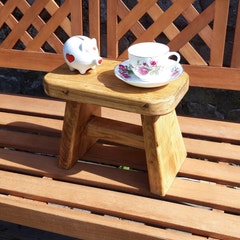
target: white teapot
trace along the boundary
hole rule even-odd
[[[78,70],[81,74],[85,74],[88,69],[94,69],[97,65],[101,65],[102,63],[102,59],[99,55],[99,51],[98,51],[96,39],[87,37],[86,36],[78,35],[79,36],[74,36],[69,38],[65,43],[63,49],[63,54],[65,61],[69,67],[70,71]]]

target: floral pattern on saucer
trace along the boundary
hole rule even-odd
[[[162,67],[157,65],[157,62],[153,60],[152,59],[149,63],[149,64],[146,62],[141,63],[139,60],[137,63],[136,69],[140,75],[144,76],[148,74],[153,75],[158,75],[160,70],[162,70]],[[131,65],[130,66],[131,68],[135,68]]]
[[[114,72],[116,76],[117,77],[128,84],[138,87],[147,88],[151,88],[156,87],[163,86],[174,80],[180,76],[182,74],[183,70],[182,66],[179,63],[174,66],[171,70],[171,74],[163,79],[161,77],[161,80],[148,81],[144,81],[137,77],[133,72],[130,66],[129,67],[129,62],[130,61],[126,60],[115,67]],[[170,60],[168,61],[172,61],[174,60]]]
[[[130,67],[131,66],[127,65],[119,64],[118,67],[118,71],[120,75],[124,78],[130,78],[133,73],[133,72]]]

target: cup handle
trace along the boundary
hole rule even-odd
[[[167,54],[168,58],[172,56],[176,56],[177,59],[176,62],[179,63],[181,58],[179,53],[175,52],[168,52]]]

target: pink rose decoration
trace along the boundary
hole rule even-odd
[[[146,75],[149,71],[145,66],[142,66],[138,68],[138,72],[142,75]]]
[[[157,63],[156,61],[152,61],[151,60],[150,65],[154,67],[155,65],[156,67]]]

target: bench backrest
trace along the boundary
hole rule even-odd
[[[97,26],[99,26],[99,6],[98,1],[93,0],[89,0],[89,12],[83,11],[83,4],[82,0],[67,0],[63,1],[57,0],[36,0],[32,1],[22,0],[9,0],[5,1],[0,1],[0,59],[0,66],[4,67],[25,69],[45,71],[51,71],[63,63],[62,50],[64,42],[72,35],[83,34],[84,30],[84,19],[89,22],[85,28],[88,28],[91,34],[98,38],[99,31],[97,31]],[[95,17],[88,17],[88,14]]]
[[[195,86],[240,90],[240,68],[240,11],[238,11],[235,31],[234,44],[230,46],[226,44],[226,37],[228,22],[230,0],[215,0],[204,9],[199,10],[195,0],[170,0],[166,1],[148,0],[137,0],[133,1],[125,0],[90,0],[86,1],[82,0],[9,0],[0,2],[0,67],[6,67],[45,71],[50,71],[64,63],[62,55],[62,47],[67,38],[73,35],[82,34],[96,38],[99,45],[103,49],[107,49],[106,57],[117,59],[127,59],[127,49],[131,44],[144,41],[159,41],[168,44],[171,50],[180,52],[184,61],[190,65],[183,66],[190,75],[190,85]],[[107,2],[107,11],[101,13],[106,17],[107,27],[107,35],[104,27],[100,27],[101,20],[100,15],[100,7],[103,2]],[[206,66],[210,67],[204,70],[191,66]],[[230,60],[225,58],[226,53],[231,55]],[[161,6],[163,2],[168,2],[169,6]]]
[[[195,0],[168,0],[169,6],[163,5],[167,1],[147,0],[138,0],[133,2],[124,0],[107,0],[108,27],[107,42],[107,55],[112,58],[123,59],[127,59],[127,47],[131,44],[147,41],[158,41],[166,43],[172,51],[179,51],[186,64],[198,66],[210,66],[209,79],[202,79],[201,68],[189,68],[186,65],[186,70],[190,72],[190,82],[192,86],[211,87],[231,89],[240,89],[240,75],[238,70],[234,73],[229,86],[227,80],[229,71],[223,71],[223,66],[240,67],[240,49],[239,45],[240,35],[240,14],[238,13],[237,25],[235,33],[235,42],[232,51],[232,46],[226,45],[226,38],[230,5],[230,0],[215,0],[203,9],[199,9],[200,7]],[[211,78],[219,75],[221,79],[214,79],[211,84]],[[225,58],[226,53],[231,54],[231,60]]]

